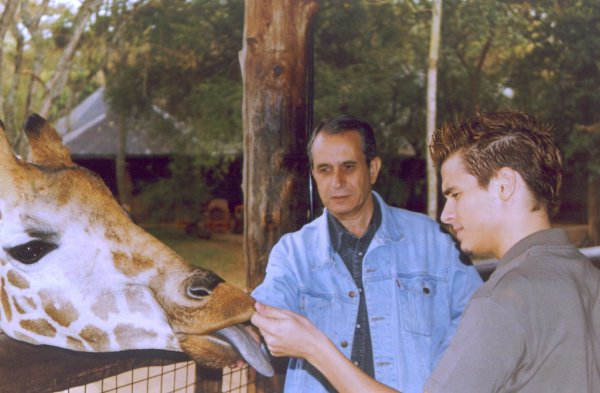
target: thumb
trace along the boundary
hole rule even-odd
[[[261,316],[274,319],[284,318],[287,314],[287,310],[256,302],[255,307],[256,310]]]

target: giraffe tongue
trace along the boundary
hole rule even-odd
[[[234,347],[249,365],[253,367],[259,373],[267,377],[271,377],[274,375],[274,371],[269,359],[265,353],[261,349],[258,342],[251,337],[245,330],[242,325],[233,325],[215,332],[215,334],[222,336],[228,340]]]

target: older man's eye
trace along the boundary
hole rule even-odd
[[[32,240],[30,242],[7,249],[6,252],[13,258],[24,264],[33,264],[37,262],[46,255],[58,247],[58,245],[54,243],[41,240]]]

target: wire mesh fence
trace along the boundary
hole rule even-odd
[[[225,368],[219,372],[220,380],[209,384],[202,380],[204,369],[198,369],[193,360],[188,362],[170,363],[166,362],[162,365],[137,368],[109,377],[83,385],[55,392],[53,393],[200,393],[254,393],[254,381],[249,378],[250,374],[247,366],[235,369]],[[213,375],[210,377],[214,379],[214,372],[209,372]]]

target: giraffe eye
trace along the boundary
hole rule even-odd
[[[7,249],[7,253],[13,258],[25,264],[32,264],[38,262],[43,257],[58,247],[55,243],[39,240],[34,240],[27,243]]]

